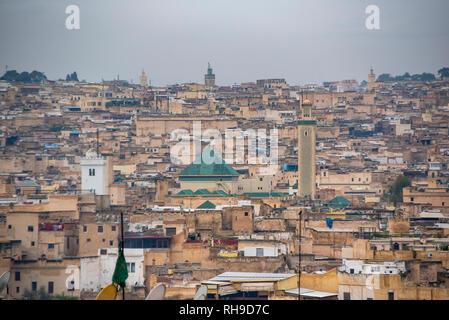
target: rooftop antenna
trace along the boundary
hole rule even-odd
[[[162,283],[157,283],[149,293],[145,299],[146,300],[164,300],[164,298],[166,290],[166,286]]]

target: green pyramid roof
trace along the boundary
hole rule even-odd
[[[215,190],[212,194],[220,195],[225,196],[229,195],[224,191],[222,190]]]
[[[351,204],[351,202],[342,196],[338,196],[328,202],[327,205],[328,207],[337,208],[344,208]]]
[[[210,195],[211,193],[206,189],[199,189],[195,191],[194,194],[197,195]]]
[[[235,170],[228,164],[211,150],[206,148],[200,158],[196,160],[185,168],[180,174],[180,176],[233,176],[240,174]],[[210,157],[214,159],[206,162],[213,162],[211,163],[206,163],[204,158],[208,151],[210,155]]]
[[[207,200],[208,201],[206,201],[196,208],[199,209],[215,209],[216,207],[213,203]]]

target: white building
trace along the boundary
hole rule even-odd
[[[118,248],[109,248],[107,249],[99,249],[99,255],[95,257],[87,257],[81,258],[80,267],[80,291],[92,291],[96,292],[108,285],[112,283],[112,279],[117,259]],[[144,285],[144,249],[127,249],[124,250],[128,271],[128,278],[126,281],[126,287],[130,288]]]
[[[398,274],[406,272],[405,261],[385,262],[376,264],[374,263],[365,263],[361,260],[353,260],[343,259],[342,265],[339,269],[340,272],[344,272],[352,274],[362,274],[366,275],[379,274]]]
[[[280,249],[273,247],[250,247],[248,246],[243,249],[244,256],[247,257],[277,257],[279,253]]]
[[[94,149],[90,149],[85,156],[81,161],[81,175],[82,181],[81,185],[82,193],[94,193],[97,195],[107,195],[107,169],[106,171],[107,162],[105,158],[98,154]]]

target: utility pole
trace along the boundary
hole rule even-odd
[[[299,217],[299,221],[298,240],[298,247],[299,251],[298,258],[298,300],[302,300],[300,298],[301,278],[301,238],[302,230],[301,232],[302,226],[302,210],[300,210],[298,215]]]
[[[121,222],[121,241],[123,253],[124,256],[124,226],[123,215],[123,211],[120,212]],[[122,300],[125,300],[125,286],[123,286],[122,289]]]

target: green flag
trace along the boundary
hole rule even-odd
[[[113,276],[112,281],[114,283],[118,285],[123,288],[125,287],[125,283],[127,278],[128,278],[128,272],[125,258],[123,248],[123,244],[121,240],[119,243],[119,249],[118,256]]]

